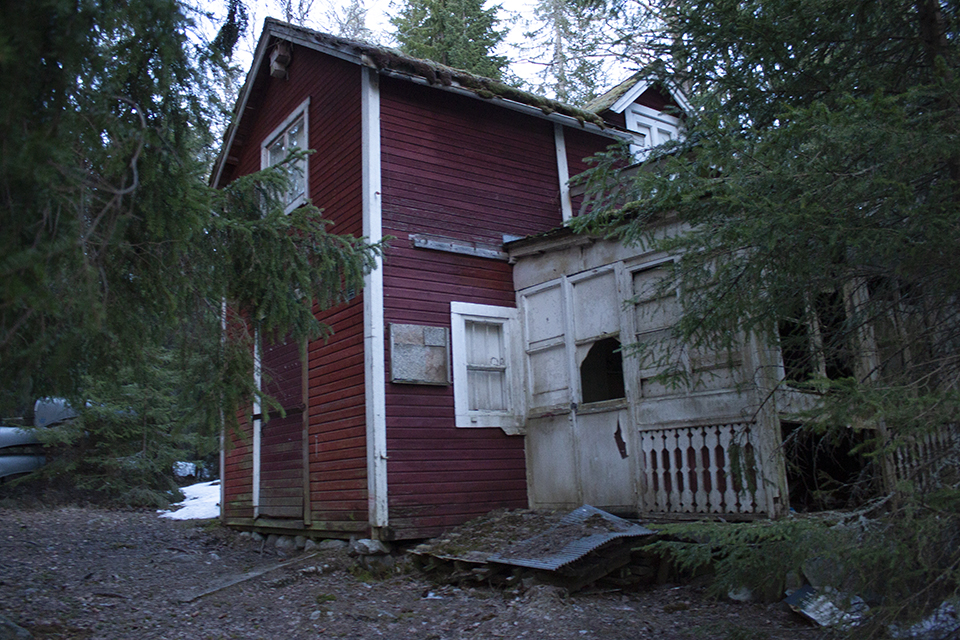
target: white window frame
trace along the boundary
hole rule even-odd
[[[271,166],[269,155],[269,149],[278,138],[286,135],[288,130],[302,117],[305,148],[309,148],[309,120],[308,116],[310,101],[309,96],[295,109],[268,135],[264,139],[261,144],[261,169],[265,169]],[[303,192],[288,202],[285,208],[285,213],[289,213],[298,207],[306,203],[309,198],[309,158],[304,158],[302,169],[303,173]]]
[[[628,130],[634,133],[635,144],[631,144],[631,150],[636,158],[640,160],[646,157],[652,148],[672,140],[678,140],[681,135],[680,130],[681,122],[680,118],[656,110],[639,104],[633,104],[625,112],[626,125]]]
[[[506,433],[512,435],[522,434],[524,395],[519,367],[520,360],[518,355],[520,347],[518,317],[518,310],[513,308],[453,301],[451,305],[451,336],[456,428],[480,428],[499,427]],[[469,407],[469,381],[466,357],[466,322],[500,325],[502,330],[504,347],[506,400],[507,409],[503,411],[477,410],[471,411]]]

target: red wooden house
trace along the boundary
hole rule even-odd
[[[212,180],[218,186],[274,163],[296,145],[316,150],[306,162],[303,181],[290,192],[291,208],[308,198],[323,209],[335,233],[362,235],[374,241],[392,235],[381,265],[367,277],[366,287],[349,302],[316,314],[336,331],[331,338],[310,343],[303,362],[296,344],[265,346],[260,360],[287,415],[264,423],[256,405],[244,433],[225,448],[222,463],[224,521],[233,526],[328,537],[372,536],[387,540],[425,537],[498,507],[526,507],[528,500],[522,385],[514,319],[518,310],[511,263],[503,249],[504,240],[542,233],[562,225],[574,213],[566,181],[587,166],[583,159],[627,134],[627,126],[643,134],[643,109],[603,103],[601,110],[619,123],[486,80],[369,45],[349,41],[268,19]],[[662,109],[664,98],[635,81],[616,92],[621,103]]]

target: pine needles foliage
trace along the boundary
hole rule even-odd
[[[228,21],[217,40],[206,42],[199,23],[207,13],[175,0],[139,0],[128,2],[43,0],[31,3],[2,2],[0,42],[0,310],[0,417],[27,416],[37,397],[60,396],[85,415],[60,435],[64,451],[76,446],[88,455],[67,462],[93,487],[122,494],[129,488],[162,489],[172,456],[199,434],[209,443],[257,391],[253,383],[253,336],[275,334],[314,339],[330,333],[313,313],[341,302],[346,291],[359,291],[381,248],[362,239],[332,234],[320,208],[309,204],[286,215],[284,194],[305,151],[219,191],[208,185],[208,171],[219,144],[215,132],[228,116],[222,84],[235,74],[227,58],[246,20],[242,2],[227,2]]]
[[[687,91],[694,107],[685,117],[686,137],[657,149],[639,163],[623,148],[599,155],[594,169],[585,178],[593,209],[573,224],[579,230],[614,238],[674,257],[661,287],[678,292],[684,309],[665,350],[637,351],[637,358],[654,358],[663,375],[685,385],[680,355],[694,351],[730,353],[750,339],[775,356],[770,366],[748,372],[749,378],[770,380],[766,406],[819,445],[846,438],[872,478],[873,491],[884,503],[864,521],[836,516],[710,529],[705,538],[662,544],[689,566],[713,562],[722,589],[754,581],[761,590],[810,558],[822,557],[842,570],[841,589],[876,601],[868,622],[852,632],[880,636],[897,617],[917,615],[957,595],[960,519],[960,427],[957,422],[960,387],[960,149],[960,4],[941,1],[754,0],[747,2],[676,0],[659,6],[667,37],[650,41],[660,77]],[[777,404],[787,396],[803,402]]]
[[[960,593],[960,516],[916,505],[898,510],[895,517],[868,517],[869,508],[855,512],[794,515],[778,521],[761,521],[746,523],[704,522],[657,525],[660,538],[644,549],[672,562],[678,570],[689,575],[710,575],[709,592],[720,599],[746,588],[756,596],[773,602],[783,598],[788,588],[796,588],[802,581],[838,594],[838,601],[855,597],[865,600],[869,608],[855,626],[832,631],[855,638],[889,638],[890,629],[920,619]]]
[[[496,29],[500,22],[497,16],[499,4],[485,9],[481,0],[406,0],[400,7],[398,13],[389,20],[395,29],[394,35],[404,53],[411,56],[430,60],[480,76],[498,80],[502,79],[508,63],[506,56],[495,54],[495,50],[505,39],[507,31]]]

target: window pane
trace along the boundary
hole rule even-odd
[[[292,202],[305,193],[305,184],[306,160],[302,159],[291,166],[291,183],[287,201]],[[298,149],[302,149],[306,147],[305,134],[302,117],[292,125],[287,131],[287,145],[290,152]]]
[[[303,121],[301,118],[287,129],[287,140],[288,146],[291,150],[305,147]]]
[[[284,143],[284,138],[282,135],[269,147],[268,154],[268,163],[270,167],[282,161],[286,156],[286,151]]]
[[[290,190],[287,196],[287,202],[289,203],[294,201],[305,193],[306,167],[306,160],[302,159],[291,166],[291,179]]]
[[[506,368],[503,347],[503,328],[501,324],[493,323],[465,321],[466,357],[468,374],[469,402],[469,411],[505,411],[507,407]]]
[[[502,339],[502,325],[491,323],[471,322],[467,321],[465,325],[467,348],[467,364],[486,367],[501,367],[505,365],[504,361]]]
[[[468,370],[469,406],[469,411],[505,411],[507,407],[505,392],[505,371]]]

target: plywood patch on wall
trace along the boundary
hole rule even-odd
[[[390,323],[391,382],[409,384],[450,385],[449,329],[445,327],[409,324]]]

